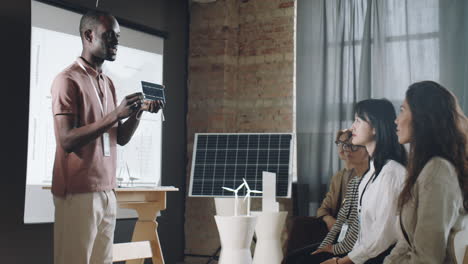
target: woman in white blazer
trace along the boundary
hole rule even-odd
[[[406,154],[404,147],[399,142],[395,133],[396,127],[394,121],[396,117],[395,110],[391,102],[385,99],[367,99],[356,104],[355,111],[355,120],[352,126],[353,139],[352,143],[356,145],[364,145],[371,158],[368,172],[363,177],[359,187],[358,213],[360,221],[360,229],[358,238],[352,250],[345,256],[332,258],[322,263],[329,264],[359,264],[382,263],[384,259],[397,241],[396,228],[398,195],[402,190],[405,178]],[[342,228],[342,232],[347,232],[346,228]]]
[[[411,85],[407,91],[405,100],[400,109],[400,114],[396,120],[399,143],[410,143],[408,170],[408,175],[402,192],[399,198],[399,239],[397,244],[390,254],[385,260],[384,264],[443,264],[454,263],[454,257],[449,245],[451,239],[451,235],[462,227],[462,219],[466,214],[468,207],[468,179],[467,136],[468,130],[466,117],[461,110],[454,95],[439,84],[431,81],[423,81]]]

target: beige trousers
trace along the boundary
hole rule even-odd
[[[107,191],[77,194],[70,194],[63,198],[54,196],[55,212],[54,237],[54,264],[112,264],[112,249],[116,217],[116,199],[114,191]]]

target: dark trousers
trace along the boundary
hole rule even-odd
[[[285,258],[285,264],[318,264],[334,257],[343,257],[347,255],[341,255],[335,256],[333,253],[323,252],[312,255],[310,253],[314,252],[318,247],[320,243],[316,244],[310,245],[292,252]],[[364,264],[382,264],[385,258],[385,257],[389,255],[394,246],[394,245],[389,248],[380,254],[376,257],[368,260]]]
[[[295,217],[292,219],[291,228],[288,238],[286,256],[293,252],[306,246],[315,244],[320,242],[324,239],[328,232],[327,227],[325,223],[322,219],[314,217],[307,217],[304,216],[300,217]]]
[[[324,261],[325,261],[334,257],[336,257],[333,253],[323,252],[312,255],[310,254],[313,252],[319,247],[320,243],[315,244],[311,245],[296,250],[292,252],[286,256],[284,264],[319,264]],[[343,255],[341,255],[337,257],[343,257]]]

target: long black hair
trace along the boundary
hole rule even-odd
[[[405,166],[407,163],[407,156],[406,151],[402,145],[398,143],[398,138],[396,134],[396,125],[394,122],[396,118],[395,110],[391,102],[386,99],[367,99],[357,103],[354,111],[357,116],[368,123],[371,127],[375,129],[375,136],[376,146],[371,158],[373,159],[376,177],[377,177],[385,164],[389,160],[393,160]]]

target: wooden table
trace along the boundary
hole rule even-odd
[[[138,218],[133,233],[132,242],[126,243],[114,244],[114,262],[130,259],[137,257],[151,257],[154,264],[165,264],[157,230],[158,224],[156,219],[159,212],[166,209],[166,194],[170,191],[178,191],[178,188],[172,187],[157,187],[153,188],[119,188],[115,189],[117,198],[118,206],[122,208],[137,210]],[[145,259],[128,260],[126,264],[142,264]]]

